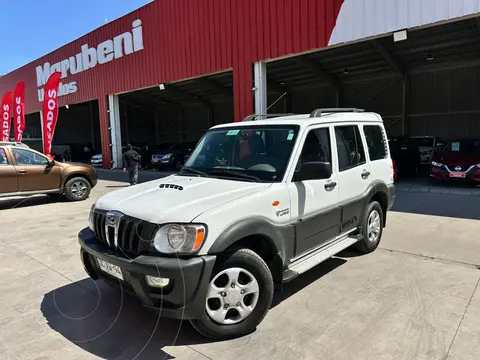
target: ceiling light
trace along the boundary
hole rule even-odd
[[[69,105],[68,104],[66,105],[65,106],[67,110],[69,109]]]
[[[349,71],[346,67],[343,73],[343,74],[347,75],[345,74],[349,74]]]
[[[161,90],[165,90],[165,86],[162,82],[162,84],[159,84],[159,89]]]
[[[398,31],[393,34],[394,42],[397,42],[407,40],[407,31],[405,30],[400,30],[402,31]]]
[[[426,58],[427,61],[431,61],[435,59],[434,58],[430,52],[429,54]]]

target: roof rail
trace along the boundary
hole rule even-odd
[[[246,117],[245,117],[243,121],[254,121],[259,119],[257,118],[268,118],[286,116],[290,116],[295,114],[289,113],[279,113],[277,114],[252,114]]]
[[[314,118],[323,116],[329,114],[333,113],[352,112],[358,113],[360,112],[364,112],[364,109],[352,108],[321,108],[315,110],[310,114],[310,118]]]
[[[26,144],[19,142],[1,141],[0,142],[0,146],[13,146],[24,147],[28,148],[29,146]]]

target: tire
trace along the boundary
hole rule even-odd
[[[377,201],[373,201],[368,204],[364,217],[362,221],[362,230],[361,235],[363,235],[363,239],[354,245],[355,249],[360,252],[365,254],[373,252],[378,246],[380,242],[383,232],[384,216],[382,208]],[[379,222],[377,228],[376,237],[371,235],[376,233],[370,230],[369,225],[375,218],[375,212],[378,216],[378,220],[375,220],[375,223]]]
[[[64,191],[65,196],[68,200],[73,201],[81,201],[86,199],[90,196],[91,186],[88,180],[82,177],[76,177],[71,179],[66,183]]]
[[[232,292],[225,296],[225,292],[219,295],[218,299],[210,298],[207,291],[207,298],[205,302],[205,312],[203,317],[199,319],[190,320],[190,322],[197,332],[208,338],[215,340],[225,340],[240,337],[252,333],[263,319],[269,310],[273,299],[274,287],[273,279],[270,271],[263,259],[252,250],[244,248],[236,251],[231,254],[227,254],[215,267],[209,285],[209,291],[211,288],[211,284],[224,287],[228,291],[232,288]],[[247,273],[253,276],[257,283],[258,287],[257,295],[253,294],[238,295],[243,283],[247,283],[251,284],[254,282],[244,281],[249,277]],[[252,310],[245,318],[241,319],[242,317],[236,309],[238,305],[234,304],[227,310],[220,304],[233,301],[239,301],[238,304],[243,304],[237,308],[248,308],[248,305],[252,306]],[[226,320],[234,323],[222,324],[212,319],[211,315],[212,311],[217,305],[221,305],[218,308],[219,314],[226,312]],[[241,274],[237,279],[241,279],[235,288],[230,286],[231,280],[226,274],[219,275],[226,271],[233,273],[238,272]],[[250,285],[247,289],[255,287]],[[240,295],[241,300],[237,300]],[[212,293],[217,292],[213,289]],[[223,318],[223,314],[219,317]]]

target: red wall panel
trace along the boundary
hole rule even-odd
[[[230,68],[242,69],[240,76],[246,77],[246,70],[253,62],[326,46],[343,0],[157,0],[68,44],[61,48],[21,68],[0,78],[0,96],[12,89],[19,80],[26,80],[26,109],[28,113],[40,110],[41,106],[37,98],[36,67],[48,61],[52,64],[79,53],[83,44],[95,47],[100,43],[132,29],[132,21],[141,18],[143,27],[144,50],[62,79],[65,84],[76,80],[79,90],[75,93],[60,97],[60,105],[76,103],[98,98],[109,93],[118,93],[223,70]],[[237,116],[251,111],[251,91],[250,86],[242,85],[243,90],[248,93],[236,95]]]

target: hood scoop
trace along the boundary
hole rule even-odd
[[[178,185],[172,184],[161,184],[160,183],[159,188],[164,189],[173,189],[181,191],[183,190],[183,187]]]

